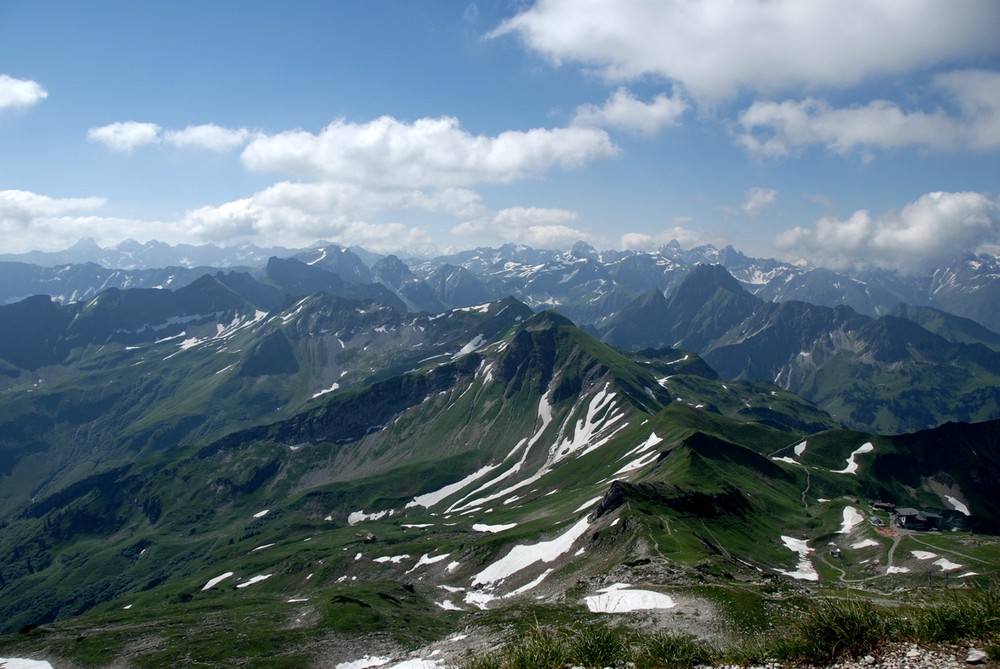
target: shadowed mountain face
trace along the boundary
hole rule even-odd
[[[845,425],[891,433],[930,427],[949,420],[974,421],[998,418],[1000,410],[996,389],[1000,374],[995,334],[964,319],[901,307],[900,313],[914,313],[949,339],[928,330],[912,320],[891,314],[876,318],[860,315],[848,307],[824,307],[797,301],[764,302],[746,292],[721,266],[696,268],[668,298],[653,292],[635,301],[605,325],[603,340],[629,348],[662,345],[665,340],[697,352],[723,376],[732,379],[768,380],[817,403]]]

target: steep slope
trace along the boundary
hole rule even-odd
[[[232,292],[232,283],[208,277],[182,291],[131,291],[104,293],[85,305],[57,305],[43,298],[1,308],[12,317],[0,321],[0,357],[7,360],[1,379],[6,391],[0,403],[0,467],[3,477],[0,512],[5,515],[31,497],[144,452],[158,450],[218,436],[238,427],[273,421],[325,395],[418,367],[426,360],[448,357],[486,345],[532,312],[517,301],[504,301],[435,316],[404,314],[387,306],[316,294],[269,313],[258,309]]]
[[[844,425],[888,434],[936,426],[948,421],[982,421],[1000,417],[1000,404],[996,389],[1000,379],[1000,357],[987,345],[996,341],[995,334],[966,320],[921,312],[929,323],[960,341],[952,342],[907,319],[888,315],[873,320],[844,306],[832,308],[794,301],[768,303],[751,296],[720,266],[696,268],[667,299],[653,293],[631,304],[607,323],[602,334],[605,341],[629,348],[661,345],[665,339],[696,352],[726,379],[768,380],[819,405]]]
[[[147,640],[129,652],[150,664],[253,662],[254,654],[294,656],[290,664],[355,660],[370,651],[378,633],[407,648],[448,639],[455,629],[540,611],[582,614],[616,588],[643,587],[687,613],[713,609],[705,595],[691,595],[696,583],[737,593],[758,586],[782,599],[801,582],[828,584],[862,577],[889,587],[911,582],[885,564],[870,570],[868,557],[884,550],[874,530],[853,520],[869,510],[855,498],[872,491],[900,504],[931,500],[948,469],[959,469],[967,454],[933,457],[935,440],[958,440],[996,462],[995,426],[962,436],[963,426],[918,437],[927,449],[910,474],[875,476],[872,458],[903,451],[906,441],[827,429],[816,436],[766,425],[739,414],[741,387],[718,379],[694,356],[667,349],[629,357],[599,342],[554,313],[512,320],[503,336],[424,363],[420,369],[319,398],[318,403],[286,419],[229,434],[218,440],[136,459],[40,496],[0,530],[0,616],[6,631],[45,622],[42,639],[53,652],[74,639],[59,632],[68,625],[115,655],[107,636],[127,627]],[[942,498],[969,502],[973,519],[996,517],[996,502],[979,493],[995,474],[982,469],[954,480]],[[171,621],[199,620],[200,629],[233,641],[221,650],[189,635],[170,636]],[[956,544],[967,535],[947,533],[934,549],[955,559],[979,550]],[[865,561],[830,563],[819,549],[832,542]],[[796,404],[762,385],[755,392],[771,396],[775,415]],[[226,631],[231,626],[260,640],[254,650]],[[682,398],[667,388],[685,381],[695,394]],[[732,396],[712,409],[698,400]],[[789,421],[808,406],[800,400]]]
[[[1000,350],[1000,334],[989,330],[973,320],[953,315],[945,311],[931,307],[920,307],[912,305],[899,304],[888,315],[907,319],[916,323],[927,330],[944,338],[954,343],[982,344],[994,350]]]
[[[672,398],[656,381],[653,359],[631,360],[588,336],[561,317],[548,312],[516,323],[504,338],[353,391],[331,394],[326,402],[283,421],[232,434],[209,445],[111,469],[40,496],[15,519],[3,538],[19,542],[40,531],[31,553],[15,550],[2,568],[9,581],[2,601],[26,603],[41,586],[69,597],[53,611],[36,602],[11,618],[11,624],[74,614],[102,599],[190,574],[224,567],[216,560],[243,554],[223,545],[206,553],[207,544],[245,524],[258,506],[278,503],[295,523],[350,525],[370,519],[437,514],[461,519],[464,527],[519,517],[510,528],[523,525],[532,533],[568,520],[576,533],[592,524],[572,509],[607,491],[610,474],[640,473],[653,465],[660,437],[652,436],[650,419]],[[454,558],[468,567],[453,567],[455,579],[471,578],[481,586],[468,602],[485,602],[514,588],[512,580],[532,580],[539,574],[518,568],[501,578],[489,569],[504,549],[480,530],[482,545],[464,547]],[[121,556],[110,561],[117,575],[109,580],[84,568],[56,569],[59,555],[77,542],[114,535]],[[136,544],[162,553],[155,569],[125,549]],[[456,530],[445,530],[438,552],[456,540]],[[208,557],[178,562],[172,560],[191,551]],[[754,433],[741,422],[730,425],[749,435]],[[781,433],[767,427],[758,430],[773,438]]]

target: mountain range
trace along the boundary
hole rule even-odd
[[[769,613],[810,589],[858,588],[886,594],[922,583],[984,584],[998,572],[1000,519],[999,337],[983,323],[925,305],[901,304],[876,315],[791,297],[771,302],[758,291],[786,271],[780,263],[753,263],[728,249],[694,263],[673,246],[655,254],[600,254],[580,244],[567,254],[509,246],[426,261],[368,257],[328,244],[238,269],[210,271],[173,288],[109,287],[78,301],[35,295],[0,307],[0,632],[0,653],[29,651],[83,665],[330,666],[379,652],[398,658],[418,649],[425,661],[460,656],[468,633],[489,640],[518,618],[586,620],[611,599],[625,607],[631,593],[658,593],[663,619],[678,629],[704,634],[703,610],[727,633],[762,631],[772,621]],[[886,510],[911,508],[940,522],[942,532],[900,530]]]

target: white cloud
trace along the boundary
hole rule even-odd
[[[944,93],[957,108],[957,114],[939,108],[930,112],[905,110],[895,103],[887,100],[876,100],[865,105],[848,108],[834,108],[824,101],[811,98],[799,101],[788,100],[783,102],[757,101],[740,114],[739,122],[744,131],[736,140],[751,152],[772,157],[787,156],[798,148],[810,145],[821,145],[834,152],[844,154],[857,150],[890,149],[905,147],[939,150],[965,150],[984,151],[1000,149],[1000,71],[965,70],[938,75],[934,80],[934,88]]]
[[[188,212],[176,225],[185,234],[198,239],[222,242],[230,242],[241,239],[251,240],[265,238],[271,242],[294,246],[309,244],[318,239],[327,239],[349,246],[356,245],[380,252],[405,250],[424,252],[433,250],[433,244],[426,232],[416,227],[408,227],[400,223],[370,223],[311,209],[308,205],[296,201],[295,194],[284,200],[287,193],[269,191],[214,207],[204,207]]]
[[[834,268],[863,267],[892,268],[910,272],[929,268],[952,260],[962,253],[975,251],[981,246],[996,243],[1000,238],[1000,204],[985,195],[973,192],[932,192],[896,211],[875,217],[865,210],[857,211],[846,220],[829,217],[821,219],[811,228],[796,227],[779,234],[775,240],[776,246],[789,254],[812,264]]]
[[[479,195],[464,189],[445,189],[429,192],[401,189],[372,189],[353,184],[330,182],[305,183],[279,182],[249,197],[213,206],[202,207],[186,213],[176,226],[186,235],[213,241],[224,241],[261,237],[287,245],[309,244],[322,237],[346,244],[359,244],[376,251],[427,250],[431,245],[429,235],[420,229],[396,223],[369,223],[364,219],[388,213],[413,210],[457,216],[476,216],[484,210]]]
[[[588,232],[566,225],[577,220],[578,214],[573,211],[557,208],[523,207],[512,207],[459,224],[451,229],[452,233],[477,241],[489,243],[498,242],[517,242],[541,248],[567,248],[578,241],[595,242],[596,238]]]
[[[101,143],[114,150],[129,152],[141,146],[160,142],[161,127],[155,123],[128,121],[112,123],[104,126],[92,128],[88,131],[88,140]]]
[[[46,89],[38,83],[34,81],[14,78],[6,74],[0,74],[0,110],[9,109],[23,109],[33,106],[48,96]]]
[[[221,153],[238,148],[244,144],[250,136],[250,132],[244,128],[234,130],[213,124],[203,124],[201,125],[190,125],[181,130],[169,130],[165,132],[164,137],[165,141],[181,148],[201,148]]]
[[[652,234],[636,232],[631,232],[623,234],[620,239],[620,248],[625,249],[645,251],[655,250],[673,241],[677,241],[682,248],[691,248],[708,242],[702,232],[686,228],[681,225],[676,225]]]
[[[942,0],[870,0],[846,5],[839,0],[765,0],[738,2],[731,0],[539,0],[529,9],[514,16],[491,33],[492,37],[514,33],[528,46],[555,62],[574,61],[596,68],[609,80],[622,81],[652,74],[677,82],[698,99],[722,99],[742,90],[773,92],[800,86],[851,86],[875,76],[906,73],[945,61],[997,52],[1000,47],[994,32],[1000,21],[1000,4],[992,0],[969,0],[959,3]]]
[[[619,87],[608,99],[603,106],[583,105],[577,109],[573,121],[574,125],[605,127],[612,127],[649,136],[653,135],[668,125],[677,125],[682,115],[690,106],[679,96],[671,98],[664,94],[657,95],[649,104],[635,98],[625,87]]]
[[[107,205],[106,199],[99,197],[69,198],[56,198],[27,191],[15,190],[0,191],[0,235],[5,241],[4,251],[14,253],[35,250],[60,250],[66,248],[84,236],[93,238],[101,244],[113,244],[129,237],[153,238],[168,229],[163,223],[130,220],[100,216],[93,213]]]
[[[472,135],[461,129],[455,118],[423,118],[409,124],[384,116],[362,124],[338,120],[316,135],[302,130],[255,137],[242,152],[242,160],[249,169],[260,171],[281,171],[309,177],[383,187],[402,187],[406,188],[464,186],[480,183],[506,183],[538,175],[553,168],[573,169],[597,159],[618,155],[618,149],[604,130],[593,128],[576,127],[503,132],[494,137]]]
[[[754,187],[745,190],[745,199],[741,207],[744,212],[752,216],[756,215],[769,208],[777,202],[778,196],[778,191],[768,188]]]

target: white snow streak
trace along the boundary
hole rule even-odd
[[[955,498],[951,496],[946,495],[945,498],[948,502],[953,508],[955,510],[960,512],[966,516],[970,516],[971,514],[969,509],[967,505],[961,502]]]
[[[856,474],[859,466],[855,459],[857,455],[870,452],[874,450],[874,446],[871,442],[867,442],[851,453],[847,460],[847,466],[841,470],[830,470],[834,473],[849,474]]]
[[[265,580],[271,577],[273,574],[265,574],[261,575],[258,575],[251,578],[245,582],[236,585],[236,588],[241,589]]]
[[[339,389],[340,385],[338,382],[334,382],[329,388],[323,389],[317,392],[312,395],[312,400],[325,394],[333,392]]]
[[[780,573],[784,574],[793,578],[802,580],[819,581],[819,576],[814,567],[807,557],[812,550],[804,539],[797,539],[786,536],[781,536],[782,541],[788,549],[799,554],[800,559],[794,572],[780,569],[775,569]]]
[[[487,465],[477,471],[454,483],[447,485],[436,491],[415,496],[411,502],[407,503],[405,508],[410,508],[418,506],[429,508],[433,506],[451,495],[456,493],[495,469],[498,465]]]
[[[494,563],[473,577],[472,586],[481,585],[492,586],[512,575],[538,562],[551,563],[561,555],[569,551],[575,541],[586,532],[589,527],[589,521],[584,517],[563,533],[552,540],[540,542],[532,545],[517,545],[503,558]]]
[[[222,581],[234,575],[235,573],[230,571],[218,576],[211,579],[205,584],[201,590],[204,591],[209,589],[213,587]]]
[[[480,523],[474,524],[472,527],[473,530],[478,532],[497,533],[505,531],[517,526],[517,522],[505,524],[491,525]]]

